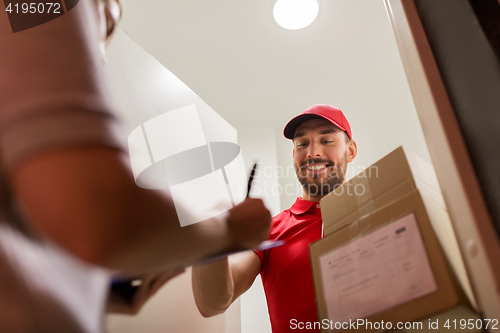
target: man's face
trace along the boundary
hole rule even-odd
[[[296,129],[293,140],[294,146],[293,158],[295,170],[299,181],[310,196],[323,196],[329,193],[344,182],[347,165],[354,157],[350,145],[346,143],[346,136],[345,132],[341,130],[325,119],[313,119],[304,122]]]

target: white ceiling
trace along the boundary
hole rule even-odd
[[[366,167],[401,144],[428,160],[428,154],[398,52],[394,36],[382,0],[319,0],[319,14],[317,20],[303,30],[287,31],[276,24],[271,11],[276,0],[126,0],[125,12],[120,27],[138,43],[185,83],[216,111],[237,128],[245,126],[274,127],[277,134],[278,162],[284,166],[291,162],[291,149],[288,141],[281,136],[282,128],[288,120],[312,104],[323,103],[335,105],[344,111],[352,126],[354,139],[358,142],[359,150],[356,167]]]

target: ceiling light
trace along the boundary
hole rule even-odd
[[[318,14],[318,4],[317,0],[278,0],[275,5],[273,11],[274,18],[279,25],[286,29],[295,30],[301,29],[311,24],[316,18]]]

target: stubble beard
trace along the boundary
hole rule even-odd
[[[343,184],[347,167],[347,150],[339,166],[335,165],[333,161],[320,159],[311,159],[304,161],[299,168],[296,164],[295,166],[295,170],[298,180],[305,190],[312,196],[323,196],[328,194],[334,190],[339,186]],[[321,177],[321,174],[313,175],[312,179],[309,178],[306,173],[306,163],[326,163],[329,165],[326,178]],[[304,174],[300,174],[302,170]]]

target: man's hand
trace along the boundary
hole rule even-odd
[[[107,305],[107,312],[110,313],[134,315],[138,313],[146,302],[168,281],[184,272],[183,268],[178,270],[170,271],[161,273],[157,273],[145,275],[141,278],[133,281],[140,283],[134,293],[132,298],[128,299],[124,296],[112,290],[109,295]]]
[[[228,212],[227,223],[230,236],[236,249],[249,248],[254,248],[267,239],[271,222],[271,216],[269,211],[264,205],[262,199],[247,199],[229,211]]]
[[[231,303],[251,286],[260,269],[260,260],[253,251],[246,251],[221,260],[192,267],[192,283],[196,304],[201,314],[205,317],[210,317],[222,313],[229,307]],[[247,199],[229,211],[228,210],[227,225],[233,250],[249,249],[254,248],[267,239],[272,217],[260,199]]]

